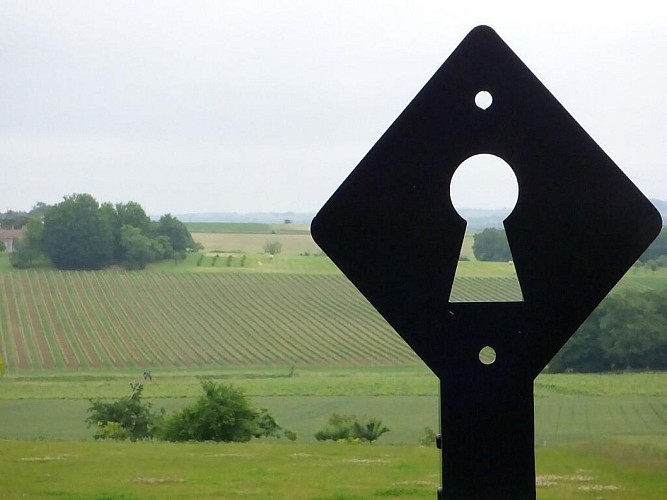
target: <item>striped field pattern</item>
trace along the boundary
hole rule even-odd
[[[178,274],[158,273],[33,271],[0,274],[0,352],[9,370],[93,368],[167,367],[316,364],[338,365],[415,363],[417,359],[410,349],[343,276],[322,276],[275,274]]]
[[[339,275],[257,274],[183,274],[127,272],[63,272],[43,271],[1,273],[0,278],[0,352],[9,370],[73,368],[191,367],[196,366],[404,364],[418,362],[412,351],[345,278]],[[494,278],[492,288],[499,298],[513,299],[512,281]],[[473,288],[484,287],[484,280],[471,278],[462,282]]]

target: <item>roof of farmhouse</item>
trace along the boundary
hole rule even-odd
[[[22,229],[0,229],[0,239],[3,240],[15,239],[20,238],[23,234],[24,230]]]

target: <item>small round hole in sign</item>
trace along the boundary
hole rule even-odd
[[[494,349],[489,346],[486,346],[480,350],[479,355],[479,359],[481,363],[485,365],[489,365],[493,364],[496,360],[496,353]]]
[[[475,99],[475,103],[479,109],[485,110],[490,107],[493,101],[492,94],[487,91],[481,91],[476,94]]]

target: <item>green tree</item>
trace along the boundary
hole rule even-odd
[[[44,242],[44,230],[41,218],[36,216],[30,216],[27,220],[23,237],[15,243],[13,252],[10,257],[10,261],[14,267],[21,268],[28,268],[33,266],[40,258],[43,254]]]
[[[43,202],[37,202],[33,207],[29,213],[30,215],[39,216],[40,218],[43,217],[47,210],[50,208],[49,205]]]
[[[113,259],[120,263],[126,261],[125,248],[121,241],[121,231],[124,226],[131,226],[137,228],[143,236],[151,237],[151,226],[150,219],[145,212],[142,206],[136,202],[131,201],[126,203],[116,203],[115,205],[109,202],[102,203],[99,210],[103,217],[111,227],[113,238]]]
[[[145,404],[140,400],[143,389],[143,384],[131,384],[132,392],[130,396],[113,402],[90,401],[92,405],[88,410],[89,415],[85,420],[88,426],[96,429],[95,439],[129,440],[133,441],[153,438],[164,416],[164,409],[154,413],[151,403]]]
[[[601,337],[601,345],[607,357],[612,368],[621,369],[629,368],[658,369],[667,367],[667,319],[664,302],[667,301],[667,291],[635,292],[631,291],[621,294],[612,295],[606,300],[605,314],[600,320],[600,327],[603,333]]]
[[[6,247],[4,241],[0,241],[0,253],[4,252],[6,249]]]
[[[115,207],[120,226],[129,225],[138,228],[142,234],[147,235],[150,233],[150,219],[143,208],[139,203],[132,201],[125,203],[117,203]]]
[[[99,213],[100,217],[104,222],[104,224],[109,226],[111,230],[112,240],[112,250],[111,248],[112,260],[120,263],[124,258],[123,249],[121,245],[121,232],[120,234],[121,226],[114,204],[110,202],[103,202],[99,208]]]
[[[27,222],[28,214],[24,212],[20,212],[9,210],[8,211],[0,215],[0,229],[20,229]]]
[[[161,235],[151,239],[151,247],[155,255],[156,260],[169,259],[174,256],[174,251],[171,245],[171,243],[168,237],[163,235]]]
[[[58,269],[99,269],[111,262],[113,246],[113,237],[111,223],[100,210],[97,202],[90,194],[75,194],[65,197],[62,202],[50,208],[44,216],[44,251]]]
[[[599,372],[609,369],[609,362],[603,349],[600,340],[602,333],[600,326],[600,320],[605,314],[606,306],[603,302],[589,317],[549,363],[548,370],[555,373],[564,372]]]
[[[513,260],[505,231],[492,228],[487,228],[482,231],[473,235],[473,252],[477,260],[482,261],[507,262]]]
[[[211,381],[205,381],[201,383],[205,394],[193,405],[185,408],[167,418],[161,433],[162,438],[169,441],[190,441],[245,442],[254,437],[272,436],[279,437],[283,434],[291,438],[293,433],[285,432],[276,422],[266,409],[256,409],[248,400],[241,390],[232,386],[217,384]]]
[[[140,229],[131,225],[124,225],[121,229],[121,246],[123,250],[124,258],[124,263],[127,268],[133,270],[144,269],[146,265],[156,259],[156,252],[154,246],[157,242],[142,233]]]
[[[117,203],[114,208],[115,215],[114,224],[112,230],[114,234],[114,259],[120,262],[127,260],[125,253],[125,247],[121,241],[121,231],[124,226],[131,226],[137,228],[143,236],[150,237],[150,219],[145,212],[142,206],[136,202],[131,201],[126,203]]]
[[[552,372],[572,371],[585,372],[632,368],[639,369],[667,369],[667,289],[643,291],[626,291],[608,296],[552,360],[549,364],[548,370]]]
[[[171,216],[169,213],[160,218],[155,229],[156,236],[163,236],[167,237],[173,250],[173,254],[174,258],[185,258],[185,252],[189,249],[195,249],[198,247],[187,228],[183,223],[176,218]]]

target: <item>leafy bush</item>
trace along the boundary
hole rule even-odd
[[[353,415],[341,415],[334,413],[329,418],[327,425],[313,436],[319,441],[330,440],[338,441],[339,440],[351,438],[353,425],[357,418]]]
[[[160,434],[161,438],[170,441],[188,441],[245,442],[253,438],[267,437],[271,436],[279,438],[283,435],[292,441],[297,438],[293,432],[283,430],[266,409],[257,409],[253,407],[240,389],[208,381],[202,381],[202,387],[205,393],[196,403],[177,412],[166,419]]]
[[[164,408],[158,413],[153,413],[151,403],[145,404],[141,402],[141,394],[143,390],[143,384],[131,384],[132,393],[128,398],[124,398],[114,402],[91,401],[92,405],[88,410],[89,415],[85,420],[89,427],[96,427],[95,439],[105,439],[124,440],[129,439],[133,441],[153,438],[164,416]]]
[[[275,255],[281,252],[282,248],[282,243],[279,241],[276,240],[272,241],[267,241],[264,246],[264,250],[265,252],[270,254],[271,255]]]
[[[389,431],[387,427],[383,426],[381,420],[373,418],[364,423],[359,422],[354,415],[342,415],[335,413],[330,416],[326,426],[315,434],[315,437],[318,441],[331,440],[337,441],[342,440],[355,440],[372,442],[378,439],[380,436]]]

